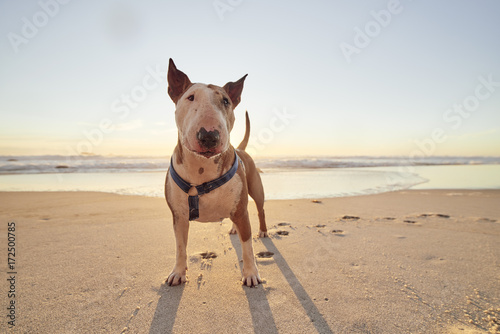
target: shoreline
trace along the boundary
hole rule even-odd
[[[331,198],[374,194],[407,189],[500,189],[500,165],[480,165],[476,166],[432,166],[418,167],[411,173],[405,173],[397,167],[371,167],[297,170],[279,171],[261,174],[267,199]],[[102,192],[163,198],[166,171],[158,172],[85,173],[23,174],[0,175],[0,191],[102,191]]]
[[[254,252],[273,252],[273,257],[256,259],[264,283],[255,289],[242,288],[240,266],[241,250],[237,236],[228,236],[230,221],[226,219],[223,223],[191,223],[188,247],[188,284],[178,287],[168,287],[163,283],[173,265],[175,248],[170,211],[164,199],[96,192],[0,192],[0,234],[7,236],[7,222],[16,221],[17,278],[16,283],[16,332],[52,333],[105,331],[126,333],[243,332],[371,332],[376,333],[395,332],[476,333],[494,330],[497,323],[488,319],[500,319],[500,293],[498,289],[500,254],[500,190],[424,190],[418,189],[352,197],[323,198],[314,204],[310,199],[266,201],[265,208],[270,238],[253,238]],[[249,202],[249,212],[254,236],[258,225],[255,205]],[[7,307],[7,280],[2,285],[1,307]],[[216,252],[217,258],[203,259],[199,254],[206,251]],[[6,245],[2,242],[1,253],[7,254]],[[7,328],[5,316],[0,328]]]

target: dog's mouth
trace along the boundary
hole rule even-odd
[[[198,155],[208,159],[223,153],[219,151],[221,150],[213,149],[209,149],[211,150],[201,151],[197,150],[193,150],[191,151],[195,153]]]
[[[218,153],[214,151],[216,150],[212,150],[212,151],[199,152],[195,152],[200,155],[201,155],[206,158],[210,158],[218,154]]]
[[[224,150],[223,147],[217,146],[219,147],[207,148],[201,147],[198,145],[183,145],[186,149],[195,154],[198,156],[208,159],[216,156],[221,154]]]

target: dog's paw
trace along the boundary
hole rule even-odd
[[[257,287],[262,281],[259,276],[251,275],[253,276],[245,277],[242,280],[242,284],[248,287]]]
[[[259,236],[259,238],[263,238],[268,237],[268,233],[267,231],[263,231],[259,230],[258,238]]]
[[[262,281],[259,275],[258,271],[256,267],[255,267],[251,270],[247,270],[243,269],[243,273],[242,284],[247,286],[248,287],[255,287],[259,285]]]
[[[172,286],[180,285],[181,284],[186,282],[187,281],[186,274],[186,270],[181,270],[179,271],[174,269],[170,275],[168,277],[166,281],[167,285]]]
[[[237,229],[235,224],[233,222],[232,228],[227,232],[230,234],[237,234]]]

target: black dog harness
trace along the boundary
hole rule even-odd
[[[238,162],[239,158],[235,151],[235,160],[230,170],[226,173],[220,177],[216,179],[202,184],[197,186],[192,185],[187,182],[178,175],[174,168],[173,163],[171,158],[170,168],[169,171],[171,176],[174,181],[185,193],[189,195],[188,199],[189,211],[189,221],[196,220],[199,216],[199,196],[203,195],[212,191],[218,188],[228,182],[235,174],[238,168]],[[196,190],[197,194],[194,194],[194,190]]]

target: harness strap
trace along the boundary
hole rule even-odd
[[[180,177],[174,168],[172,158],[171,161],[169,171],[172,178],[177,185],[188,195],[189,215],[189,221],[196,220],[199,216],[199,196],[206,194],[214,190],[228,182],[235,175],[238,168],[238,162],[239,158],[235,150],[235,160],[230,170],[220,177],[212,181],[206,182],[200,185],[196,186],[190,184]]]

